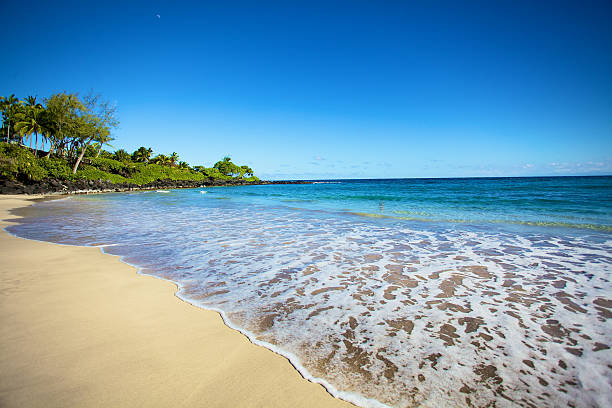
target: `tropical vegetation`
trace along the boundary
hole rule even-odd
[[[2,114],[2,126],[0,130],[0,178],[25,182],[49,179],[68,180],[86,179],[143,185],[159,180],[183,180],[208,181],[212,179],[258,181],[250,167],[235,165],[229,157],[225,157],[210,168],[200,165],[192,166],[180,159],[178,152],[153,154],[153,148],[143,146],[131,153],[121,148],[112,152],[105,149],[113,139],[112,132],[119,124],[116,106],[102,99],[100,95],[91,93],[81,98],[78,94],[61,92],[39,101],[34,95],[21,100],[12,95],[0,98],[0,110]]]

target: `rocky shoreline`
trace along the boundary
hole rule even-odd
[[[25,183],[18,181],[0,179],[0,194],[82,194],[108,192],[114,192],[185,188],[195,188],[215,186],[267,185],[270,184],[309,184],[312,182],[302,181],[266,181],[250,182],[243,180],[236,179],[228,180],[210,178],[206,181],[180,180],[158,180],[144,185],[140,185],[129,183],[113,183],[109,181],[99,180],[76,180],[72,181],[64,180],[50,179],[34,182]]]

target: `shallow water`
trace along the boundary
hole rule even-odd
[[[608,406],[612,400],[612,283],[612,227],[611,178],[594,178],[357,181],[330,184],[233,187],[174,191],[164,194],[149,192],[79,196],[40,203],[27,210],[28,218],[8,229],[19,236],[61,243],[107,245],[104,251],[115,254],[153,274],[181,283],[183,296],[196,304],[223,311],[232,323],[258,339],[295,356],[309,373],[330,383],[332,393],[355,392],[361,405],[373,405],[368,397],[397,407],[412,406]]]

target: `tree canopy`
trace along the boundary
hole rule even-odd
[[[118,126],[119,122],[116,116],[116,107],[109,102],[102,100],[101,96],[91,93],[82,98],[77,95],[60,92],[52,95],[44,100],[44,105],[38,102],[36,97],[29,96],[20,102],[14,95],[0,98],[0,108],[2,112],[3,126],[2,134],[6,136],[6,141],[22,144],[24,138],[29,139],[31,149],[33,140],[35,153],[38,152],[39,135],[42,142],[42,149],[48,141],[49,147],[47,157],[54,153],[61,157],[69,159],[73,164],[73,174],[76,172],[89,146],[96,142],[101,150],[102,145],[112,140],[111,130]]]
[[[35,157],[42,155],[46,158],[54,157],[64,160],[71,165],[72,174],[76,174],[84,159],[88,158],[86,162],[90,164],[92,158],[112,159],[124,164],[133,163],[152,164],[216,178],[235,178],[254,177],[253,170],[247,165],[240,166],[233,163],[230,157],[225,157],[211,168],[199,165],[191,167],[187,162],[181,161],[178,153],[165,154],[161,153],[153,156],[153,148],[141,146],[131,154],[121,148],[112,153],[103,149],[113,140],[113,130],[118,126],[117,109],[115,105],[103,99],[101,95],[91,92],[83,97],[75,93],[59,92],[39,101],[36,96],[29,96],[22,100],[18,99],[14,94],[6,97],[0,97],[0,110],[2,114],[2,128],[0,128],[0,138],[9,143],[19,145],[23,148],[27,148],[27,142]],[[39,140],[41,144],[39,151]]]

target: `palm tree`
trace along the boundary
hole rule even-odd
[[[171,162],[170,157],[166,156],[167,155],[160,154],[151,160],[152,163],[164,166],[170,165]]]
[[[178,164],[178,168],[181,169],[185,169],[183,170],[189,169],[189,167],[188,163],[184,161],[180,161]]]
[[[133,161],[138,162],[147,163],[151,160],[150,159],[152,153],[152,149],[150,148],[141,147],[133,153],[132,156]]]
[[[123,162],[129,162],[131,158],[130,154],[125,150],[124,149],[120,149],[116,151],[115,152],[113,156],[114,159]]]
[[[35,145],[35,156],[37,155],[38,149],[38,134],[41,133],[43,138],[43,143],[44,145],[45,131],[43,127],[43,120],[42,115],[44,110],[41,104],[36,104],[32,105],[27,105],[23,119],[15,124],[15,131],[22,136],[30,136],[30,149],[32,144],[32,134],[34,134],[36,138]],[[34,102],[35,104],[35,97]]]
[[[26,106],[32,107],[38,105],[40,104],[37,104],[37,97],[35,96],[28,96],[23,102],[25,107]]]
[[[46,129],[44,129],[44,107],[39,103],[37,103],[35,96],[28,96],[24,102],[25,110],[23,114],[24,120],[18,123],[27,123],[24,128],[30,128],[30,149],[32,146],[32,141],[31,136],[33,132],[36,138],[35,145],[36,152],[38,149],[38,133],[40,132],[42,137],[43,149],[46,136]],[[17,130],[17,123],[14,128]]]
[[[49,143],[49,147],[47,155],[44,157],[50,157],[53,152],[58,140],[58,131],[57,124],[52,120],[52,116],[49,111],[45,109],[43,113],[42,119],[43,119],[42,123],[43,131],[45,136],[43,140],[43,151],[45,138]]]
[[[170,162],[170,165],[173,166],[176,164],[179,158],[178,154],[175,152],[173,152],[169,158]]]
[[[112,148],[113,147],[109,142],[116,139],[111,137],[109,132],[109,134],[107,135],[101,135],[98,142],[95,147],[97,151],[95,158],[99,157],[100,154],[102,150],[103,145],[105,144],[110,147]]]
[[[20,101],[12,94],[8,97],[0,97],[0,108],[2,111],[3,117],[3,121],[7,126],[7,133],[6,140],[8,144],[10,137],[10,127],[11,123],[14,119],[15,112],[16,108]]]

